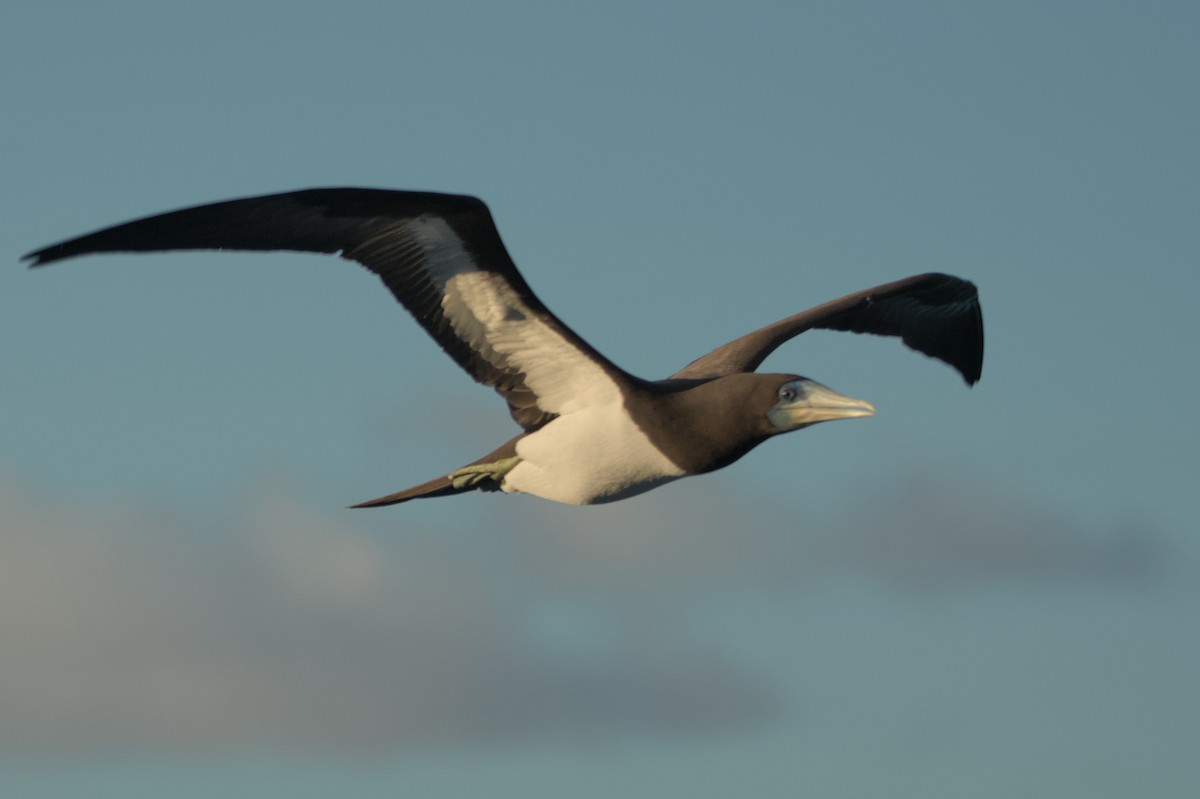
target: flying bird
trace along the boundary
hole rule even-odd
[[[478,460],[416,486],[352,506],[373,507],[476,490],[524,493],[568,504],[606,503],[636,495],[679,478],[726,467],[769,438],[821,422],[872,415],[875,407],[795,374],[761,374],[754,371],[772,351],[793,337],[814,328],[900,337],[908,347],[948,363],[972,386],[981,376],[984,328],[975,285],[966,280],[938,273],[917,275],[845,296],[755,330],[698,358],[665,380],[648,381],[625,372],[577,335],[538,299],[510,258],[486,205],[473,196],[357,188],[322,188],[218,202],[139,219],[55,244],[23,256],[33,267],[92,253],[215,249],[335,253],[372,271],[452,359],[477,381],[499,393],[522,432]]]

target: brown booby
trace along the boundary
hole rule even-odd
[[[353,507],[369,507],[478,490],[526,493],[569,504],[605,503],[636,495],[678,478],[712,471],[733,463],[768,438],[820,422],[872,415],[874,407],[795,374],[759,374],[754,371],[774,349],[805,330],[820,328],[899,337],[911,348],[950,364],[970,386],[980,378],[983,354],[982,316],[974,284],[956,277],[934,273],[917,275],[833,300],[742,336],[701,357],[663,381],[647,381],[627,373],[599,353],[548,310],[528,286],[508,254],[485,203],[471,196],[353,188],[296,191],[209,204],[144,218],[64,241],[23,256],[34,267],[89,253],[216,249],[336,253],[373,271],[444,350],[478,382],[499,392],[523,432],[473,463],[416,486]]]

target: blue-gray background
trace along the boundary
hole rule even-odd
[[[1191,797],[1200,781],[1199,478],[1195,306],[1200,283],[1200,7],[1188,2],[639,3],[42,3],[6,4],[0,16],[3,122],[0,304],[0,788],[12,796],[346,795],[456,796]],[[503,404],[468,382],[366,272],[332,258],[205,254],[95,258],[28,273],[16,263],[23,252],[97,227],[198,202],[328,184],[471,192],[488,200],[510,250],[544,300],[593,344],[634,373],[656,378],[745,330],[840,294],[925,270],[953,271],[979,283],[989,332],[983,381],[970,392],[951,371],[888,340],[812,332],[768,361],[878,404],[876,418],[821,427],[769,443],[732,468],[608,508],[571,509],[520,497],[472,496],[365,513],[341,508],[458,466],[510,434]]]

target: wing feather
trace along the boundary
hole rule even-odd
[[[546,308],[523,279],[504,246],[486,205],[479,199],[462,195],[349,188],[315,189],[220,202],[162,214],[115,226],[47,247],[25,256],[34,267],[89,253],[217,249],[337,253],[372,270],[446,352],[477,381],[493,388],[508,401],[513,418],[528,431],[583,403],[611,398],[621,380],[632,379],[591,347]]]
[[[671,377],[698,379],[753,371],[780,345],[809,329],[818,328],[899,337],[910,348],[943,361],[955,368],[969,385],[973,385],[981,376],[984,341],[982,317],[976,287],[970,282],[946,274],[931,273],[915,276],[862,291],[828,302],[766,326],[730,342],[697,359]]]

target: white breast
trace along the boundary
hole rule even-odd
[[[424,216],[403,221],[405,233],[420,249],[426,274],[442,294],[441,309],[456,335],[481,358],[503,372],[518,373],[541,410],[558,416],[551,423],[517,442],[517,454],[522,461],[503,478],[502,490],[529,494],[569,504],[588,504],[616,500],[648,490],[685,473],[656,449],[626,414],[621,387],[613,376],[620,371],[582,349],[556,326],[547,322],[501,274],[481,269],[452,227],[442,218]]]
[[[590,504],[614,501],[644,492],[671,480],[684,476],[684,472],[651,444],[650,439],[629,419],[622,402],[616,401],[562,416],[517,443],[517,454],[523,460],[504,478],[503,491],[525,493],[568,504]]]

